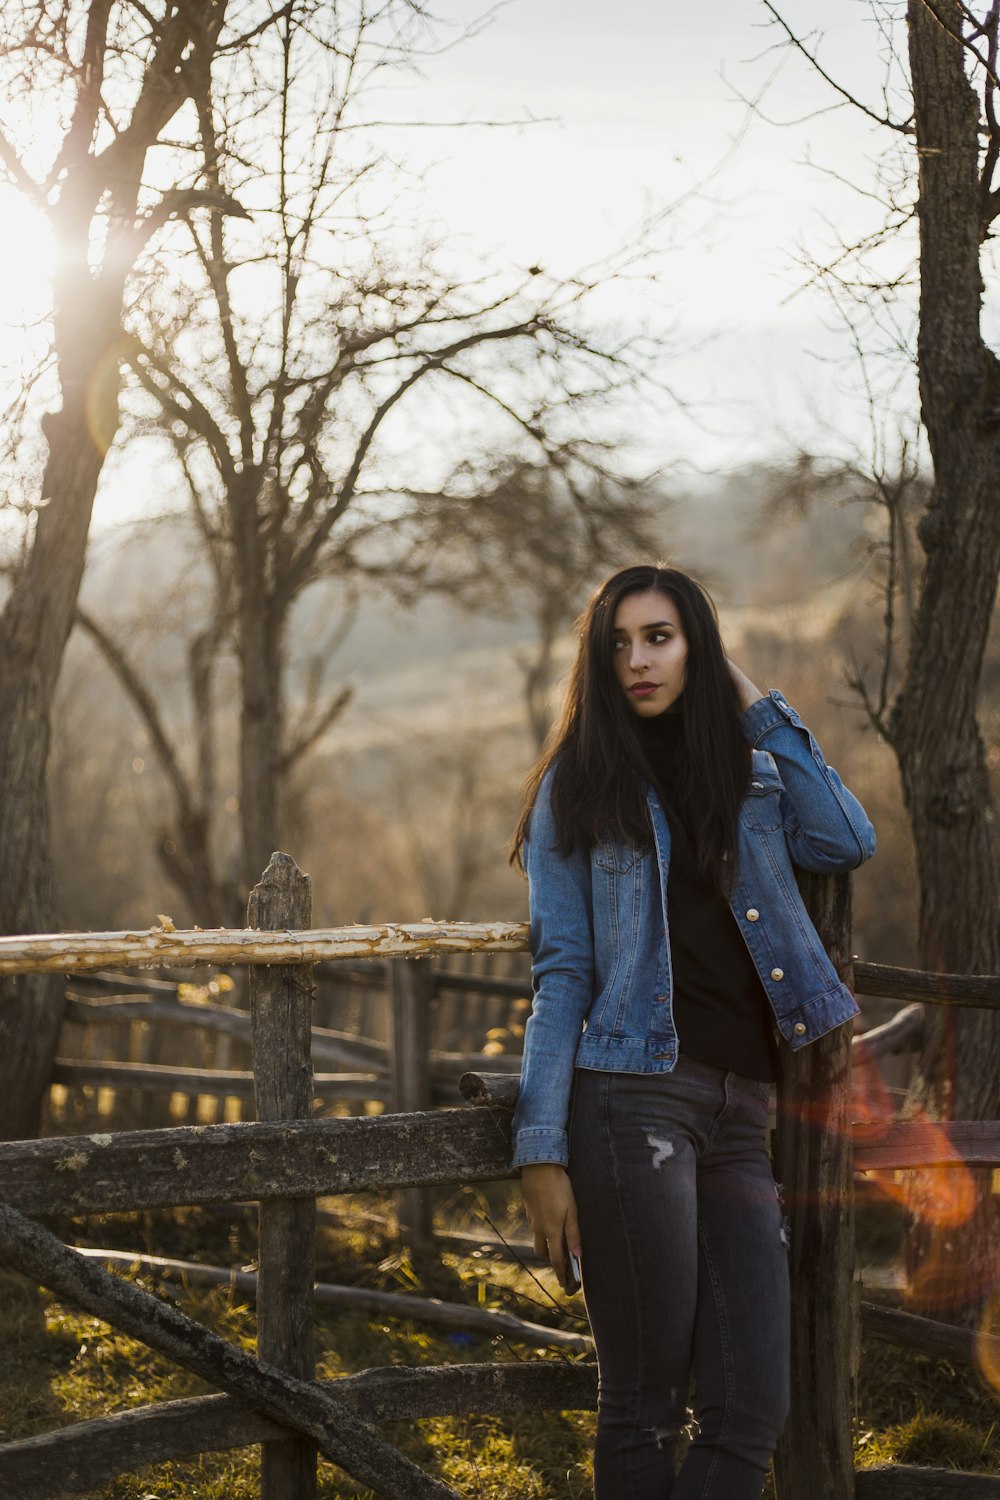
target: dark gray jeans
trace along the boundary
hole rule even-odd
[[[598,1354],[600,1393],[594,1493],[598,1500],[757,1500],[788,1409],[789,1325],[788,1273],[781,1210],[766,1150],[769,1086],[682,1056],[672,1074],[643,1075],[577,1070],[572,1117],[569,1170],[580,1213],[584,1291]],[[676,1477],[674,1450],[686,1417],[691,1380],[698,1431]]]

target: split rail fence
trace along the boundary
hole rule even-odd
[[[333,1382],[316,1382],[313,1344],[315,1199],[324,1195],[507,1179],[516,1075],[468,1074],[461,1083],[467,1106],[438,1110],[398,1097],[398,1114],[315,1119],[311,966],[318,962],[524,950],[524,924],[429,923],[311,931],[309,883],[287,855],[274,855],[251,899],[248,931],[85,934],[0,939],[0,973],[71,972],[208,964],[248,966],[257,1120],[20,1141],[0,1147],[0,1260],[202,1377],[223,1394],[145,1407],[0,1446],[0,1493],[14,1500],[38,1500],[85,1491],[137,1467],[207,1451],[261,1443],[263,1500],[312,1500],[319,1452],[383,1496],[420,1500],[456,1494],[385,1442],[373,1423],[475,1412],[592,1409],[597,1399],[594,1364],[544,1361],[376,1370]],[[785,1053],[774,1146],[775,1173],[786,1189],[793,1296],[793,1408],[775,1462],[780,1500],[1000,1498],[1000,1479],[895,1464],[854,1472],[850,1392],[859,1325],[880,1338],[1000,1369],[1000,1340],[857,1301],[854,1270],[853,1173],[944,1166],[994,1170],[1000,1162],[1000,1127],[995,1121],[955,1121],[946,1126],[899,1123],[853,1130],[849,1105],[852,1041],[844,1028],[795,1054]],[[59,1240],[30,1216],[104,1213],[245,1201],[259,1203],[258,1350],[253,1357]],[[1000,1007],[1000,979],[927,974],[858,963],[852,967],[858,990],[906,1002]],[[839,972],[850,980],[850,877],[802,877],[806,902]],[[395,986],[395,1048],[422,1054],[427,1010],[420,965],[407,966]],[[920,1015],[909,1008],[863,1039],[866,1059],[898,1046]]]

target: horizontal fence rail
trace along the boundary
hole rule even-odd
[[[875,998],[880,997],[910,1002],[955,1005],[974,1008],[1000,1010],[1000,976],[941,974],[868,962],[855,959],[853,965],[855,987],[858,993]]]
[[[284,1197],[319,1196],[426,1185],[451,1185],[512,1177],[509,1119],[490,1111],[459,1108],[415,1115],[194,1126],[7,1143],[0,1154],[0,1200],[28,1214],[112,1212]]]
[[[454,952],[515,952],[528,950],[528,924],[521,922],[469,923],[424,921],[420,922],[272,932],[253,929],[166,930],[158,927],[137,931],[0,937],[0,975],[34,972],[85,973],[102,969],[215,966],[226,967],[254,964],[311,964],[348,959],[442,956]],[[1000,1010],[1000,976],[939,974],[854,959],[854,982],[859,993],[909,1002],[952,1004]],[[516,984],[516,994],[528,993],[524,986]],[[496,994],[496,982],[489,982],[489,991]],[[465,989],[459,975],[452,982]]]
[[[155,927],[141,931],[0,937],[0,976],[34,972],[84,972],[108,968],[140,968],[311,964],[328,960],[380,957],[435,957],[450,953],[524,951],[527,946],[527,926],[523,923],[418,922],[295,931],[272,931],[252,929],[168,930]]]

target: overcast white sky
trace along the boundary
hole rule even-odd
[[[396,120],[528,119],[542,121],[513,128],[392,129],[386,143],[425,177],[428,221],[450,246],[564,274],[621,245],[644,217],[709,180],[670,220],[655,288],[623,291],[603,307],[621,323],[670,333],[663,378],[689,403],[685,413],[666,399],[637,413],[635,427],[643,464],[679,474],[714,473],[782,454],[798,443],[824,453],[868,441],[858,366],[826,295],[804,289],[803,246],[816,255],[878,222],[878,206],[844,184],[870,188],[879,156],[893,138],[839,100],[800,56],[786,47],[762,0],[508,0],[494,9],[472,37],[427,60],[421,76],[393,78],[379,111]],[[876,108],[882,108],[885,39],[878,34],[869,0],[781,0],[782,13],[835,77]],[[96,518],[115,521],[148,504],[149,456],[141,444],[106,476]],[[41,251],[37,239],[14,235],[5,261],[7,286],[25,288]],[[484,16],[487,0],[432,0],[447,38]],[[405,452],[429,437],[416,408],[394,428],[394,443]],[[0,323],[17,320],[0,287]],[[882,14],[904,11],[903,0],[881,0]],[[760,112],[748,115],[746,99],[759,96]],[[24,263],[18,272],[13,257],[20,243]]]
[[[817,252],[875,222],[873,203],[832,180],[831,172],[868,189],[877,158],[892,136],[844,105],[799,56],[779,47],[781,35],[760,0],[660,0],[508,0],[475,37],[426,64],[424,78],[402,89],[392,107],[422,117],[545,117],[549,122],[516,130],[414,131],[405,140],[411,161],[437,163],[427,179],[431,205],[451,233],[519,262],[564,271],[619,242],[650,208],[666,204],[715,171],[705,192],[676,215],[655,301],[619,306],[621,316],[655,323],[667,308],[680,333],[668,378],[696,403],[697,424],[664,409],[661,429],[646,436],[665,462],[704,466],[740,464],[798,439],[829,446],[832,428],[867,438],[858,413],[859,375],[837,359],[848,350],[826,297],[802,291],[801,246]],[[786,0],[781,10],[794,30],[816,47],[828,72],[881,109],[885,50],[867,0]],[[457,27],[483,12],[473,0],[438,0],[437,13]],[[765,86],[763,114],[783,122],[826,111],[786,129],[749,115],[741,97],[757,96]]]

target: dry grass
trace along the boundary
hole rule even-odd
[[[202,1384],[98,1321],[38,1295],[20,1277],[0,1276],[0,1433],[11,1439],[116,1410],[198,1393]],[[1000,1473],[997,1400],[980,1387],[973,1372],[872,1341],[864,1347],[859,1395],[858,1465],[895,1461]],[[385,1435],[414,1459],[475,1500],[579,1500],[590,1493],[590,1454],[593,1414],[536,1412],[511,1420],[477,1416],[389,1425]],[[526,1271],[513,1264],[448,1253],[418,1269],[362,1218],[345,1228],[321,1232],[319,1258],[321,1279],[423,1293],[518,1311],[535,1320],[567,1324],[567,1310],[551,1304]],[[378,1365],[553,1357],[464,1334],[353,1313],[319,1318],[319,1372],[327,1378]],[[132,1216],[56,1226],[66,1237],[192,1259],[231,1265],[253,1260],[253,1225],[235,1217],[230,1223],[189,1212]],[[256,1450],[250,1449],[152,1467],[90,1492],[102,1500],[257,1500],[259,1482]],[[253,1312],[225,1288],[188,1292],[185,1309],[227,1337],[253,1347]],[[326,1500],[358,1500],[369,1495],[332,1466],[322,1463],[319,1494]],[[468,1201],[508,1226],[507,1189],[498,1185],[488,1200],[480,1193]]]

